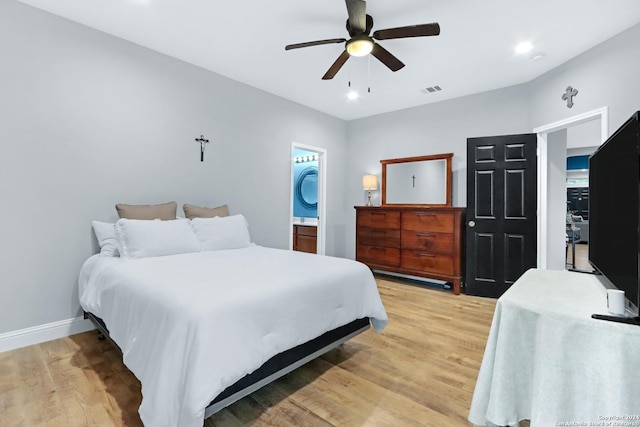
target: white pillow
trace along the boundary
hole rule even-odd
[[[200,218],[192,218],[191,225],[197,237],[202,244],[203,250],[208,251],[243,248],[251,246],[248,224],[244,216],[240,214],[226,217]]]
[[[118,242],[115,230],[115,224],[97,221],[92,221],[92,226],[99,245],[101,249],[100,254],[104,256],[115,257],[119,257]]]
[[[168,220],[149,220],[121,219],[115,223],[116,236],[118,240],[121,257],[140,258],[197,252],[201,251],[202,247],[195,234],[189,224],[189,220],[184,219]]]

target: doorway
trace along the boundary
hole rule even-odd
[[[325,254],[326,218],[326,149],[319,148],[293,142],[291,148],[291,158],[290,207],[289,248],[293,250],[321,254]]]
[[[585,128],[590,129],[589,141],[596,141],[593,145],[598,146],[608,138],[608,108],[604,107],[533,129],[538,139],[538,256],[537,264],[538,268],[545,269],[565,270],[567,253],[567,180],[566,163],[568,135],[576,131],[581,124],[590,124]]]
[[[593,268],[588,261],[589,229],[589,183],[588,158],[600,145],[599,121],[595,120],[567,128],[566,149],[566,217],[567,239],[565,264],[567,269],[584,272],[593,272]]]

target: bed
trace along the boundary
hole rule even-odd
[[[125,364],[141,382],[143,399],[139,411],[142,421],[148,426],[201,426],[205,418],[246,395],[369,328],[370,323],[378,332],[385,327],[387,319],[372,273],[365,265],[355,261],[251,245],[243,248],[147,257],[132,259],[94,255],[85,262],[79,276],[80,303],[86,314],[106,336],[120,348]]]

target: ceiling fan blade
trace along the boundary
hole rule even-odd
[[[331,66],[322,78],[324,80],[329,80],[333,78],[349,58],[349,55],[345,49],[337,59]]]
[[[346,42],[346,39],[342,38],[338,38],[334,39],[330,39],[307,42],[302,43],[292,44],[285,46],[285,50],[288,50],[312,46],[328,44],[341,43]]]
[[[364,32],[366,29],[366,2],[363,0],[345,0],[347,8],[349,19],[349,24],[354,34],[358,34]]]
[[[373,47],[371,54],[379,60],[390,69],[395,72],[404,67],[406,65],[403,63],[388,51],[378,44],[376,43]]]
[[[431,23],[427,24],[423,24],[408,26],[378,30],[373,33],[373,39],[382,40],[402,38],[412,37],[431,36],[436,36],[440,34],[440,27],[438,23]]]

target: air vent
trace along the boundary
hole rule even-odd
[[[436,85],[435,86],[429,87],[420,90],[424,94],[426,94],[438,92],[442,90],[440,86]]]

